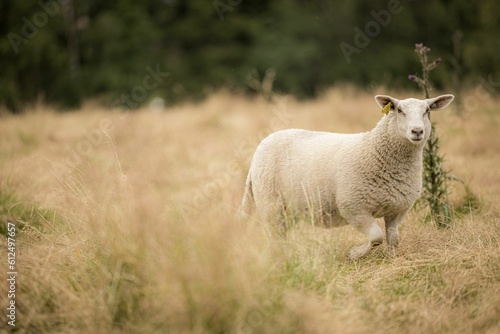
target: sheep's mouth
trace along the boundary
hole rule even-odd
[[[415,144],[421,143],[423,141],[424,137],[422,136],[412,136],[411,138],[410,136],[410,141]]]

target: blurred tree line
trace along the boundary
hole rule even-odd
[[[169,103],[198,99],[222,87],[238,91],[253,91],[248,84],[248,74],[257,72],[261,77],[269,67],[276,71],[274,90],[302,97],[310,97],[335,84],[352,83],[365,87],[381,84],[391,87],[413,87],[406,77],[420,68],[413,52],[415,43],[421,42],[432,48],[432,54],[443,58],[443,63],[434,74],[436,85],[449,89],[477,84],[480,77],[500,78],[500,2],[492,0],[474,2],[465,0],[430,0],[425,2],[402,0],[148,0],[141,1],[127,0],[106,1],[87,0],[42,0],[38,1],[1,1],[0,6],[0,60],[3,70],[0,79],[0,103],[15,112],[38,99],[65,107],[75,107],[85,98],[98,98],[109,105],[133,108],[155,96],[163,97]]]

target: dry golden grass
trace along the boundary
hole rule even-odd
[[[450,229],[438,230],[425,220],[426,210],[413,210],[401,228],[401,246],[397,256],[388,253],[384,246],[358,263],[347,261],[346,252],[365,238],[348,226],[330,230],[318,229],[305,225],[296,227],[284,241],[256,217],[245,222],[236,218],[249,162],[256,145],[268,132],[292,127],[341,132],[368,131],[381,116],[371,94],[349,89],[334,89],[315,101],[303,102],[280,98],[273,103],[220,93],[197,105],[181,105],[158,115],[145,110],[127,114],[115,113],[90,104],[75,112],[59,114],[40,107],[22,116],[3,116],[0,121],[0,201],[2,224],[10,217],[28,224],[17,234],[17,328],[20,333],[436,333],[500,333],[500,222],[497,202],[500,196],[500,101],[480,100],[476,109],[467,111],[459,118],[451,109],[434,113],[447,166],[468,184],[481,203],[479,208],[461,214]],[[464,200],[463,186],[454,182],[452,201],[457,207]],[[2,280],[2,310],[6,304],[5,280]],[[8,328],[4,315],[0,328]],[[6,245],[2,242],[2,254],[6,254]]]

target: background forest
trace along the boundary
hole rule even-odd
[[[212,0],[147,0],[143,1],[123,0],[105,2],[92,0],[42,0],[37,2],[5,1],[0,2],[0,62],[3,68],[0,78],[0,104],[12,111],[18,111],[28,104],[40,100],[66,109],[76,107],[85,99],[98,97],[104,104],[134,109],[156,96],[164,98],[168,104],[188,100],[195,101],[221,88],[252,93],[257,88],[250,84],[249,78],[262,78],[268,68],[275,71],[274,89],[280,93],[289,93],[299,97],[313,97],[328,87],[350,83],[366,88],[377,86],[415,88],[406,76],[420,69],[413,51],[414,43],[424,42],[444,62],[432,76],[438,88],[456,89],[467,86],[475,86],[486,80],[497,77],[500,71],[500,15],[499,1],[432,0],[424,2],[399,0],[342,0],[338,1],[316,0]],[[156,82],[152,80],[140,84],[150,72],[157,73]]]

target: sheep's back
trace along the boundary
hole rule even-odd
[[[270,201],[282,201],[285,206],[295,208],[301,211],[312,209],[316,211],[329,212],[335,214],[336,210],[335,201],[335,192],[336,186],[335,175],[339,166],[336,159],[340,151],[345,150],[349,151],[349,146],[353,146],[361,138],[361,134],[341,134],[293,129],[273,133],[262,141],[255,154],[251,169],[255,195],[263,202]]]

